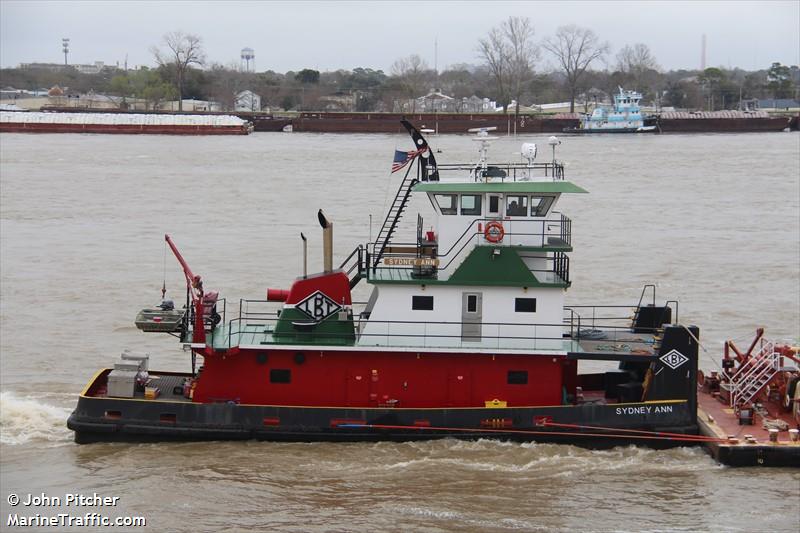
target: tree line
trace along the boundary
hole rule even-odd
[[[798,98],[800,72],[797,66],[784,66],[777,62],[759,71],[714,67],[701,70],[684,69],[663,71],[646,43],[631,43],[612,56],[610,46],[590,29],[572,25],[559,27],[553,35],[537,41],[534,27],[528,18],[511,16],[476,42],[477,64],[455,64],[438,73],[417,54],[395,60],[389,73],[369,68],[323,72],[312,69],[284,72],[246,72],[236,66],[207,63],[201,37],[176,31],[165,35],[160,44],[151,48],[157,67],[123,71],[110,67],[97,74],[83,74],[74,69],[55,71],[32,69],[2,69],[2,85],[20,89],[65,86],[73,93],[95,92],[113,96],[123,107],[127,98],[143,99],[153,110],[166,100],[196,99],[217,101],[224,110],[233,110],[237,94],[246,89],[260,95],[263,108],[299,111],[319,111],[340,108],[345,100],[351,111],[393,111],[398,100],[412,101],[434,89],[459,101],[472,96],[493,100],[507,112],[519,113],[520,106],[548,102],[569,102],[572,111],[579,102],[606,101],[620,86],[642,92],[644,105],[708,110],[737,109],[742,100],[761,98]],[[543,69],[545,57],[556,67]]]

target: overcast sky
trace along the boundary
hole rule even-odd
[[[800,0],[775,1],[619,2],[492,2],[474,1],[381,2],[133,1],[80,1],[0,0],[0,67],[14,67],[23,62],[62,62],[61,37],[70,37],[69,63],[125,63],[126,55],[129,67],[155,64],[150,50],[167,32],[179,30],[201,36],[209,62],[239,65],[241,48],[254,48],[256,70],[286,71],[312,67],[321,71],[365,67],[389,71],[395,59],[418,53],[433,67],[438,55],[439,70],[456,63],[480,63],[476,53],[477,40],[510,15],[529,17],[535,26],[537,40],[553,34],[559,25],[574,24],[591,28],[612,46],[611,59],[622,46],[642,42],[649,46],[663,69],[700,68],[702,34],[707,36],[707,66],[740,67],[749,70],[768,67],[774,60],[789,65],[800,63]],[[550,58],[544,53],[538,70],[547,69]]]

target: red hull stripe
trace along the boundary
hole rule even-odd
[[[359,426],[363,426],[367,423],[365,420],[351,419],[331,419],[330,426],[335,428],[340,427]]]

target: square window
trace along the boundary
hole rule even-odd
[[[456,201],[457,195],[453,194],[436,194],[435,197],[436,202],[438,205],[440,210],[443,215],[457,215],[457,205]]]
[[[530,212],[531,216],[541,217],[546,215],[548,211],[554,200],[554,197],[550,196],[532,196],[531,201]]]
[[[461,215],[466,215],[481,216],[481,195],[468,195],[464,194],[466,195],[461,195]]]
[[[527,205],[528,196],[521,196],[511,195],[506,197],[507,207],[506,212],[506,216],[519,216],[526,217],[528,212]]]
[[[526,385],[528,382],[528,372],[521,370],[508,370],[507,383],[510,384]]]
[[[433,310],[434,307],[433,296],[412,296],[412,310]]]
[[[276,383],[287,384],[291,382],[291,370],[287,369],[270,369],[270,383]]]
[[[515,298],[515,312],[536,312],[536,298]]]

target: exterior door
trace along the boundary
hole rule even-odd
[[[476,292],[466,292],[462,294],[462,342],[481,342],[482,318],[482,293]]]
[[[495,194],[488,194],[488,202],[486,214],[487,218],[498,218],[502,216],[504,207],[503,202],[503,196]]]
[[[368,405],[370,386],[370,371],[365,369],[349,370],[347,377],[346,398],[346,402],[348,406],[355,406],[362,407]]]
[[[448,374],[448,405],[455,407],[468,407],[472,405],[471,400],[471,384],[470,373],[465,369],[458,371],[453,371]]]

